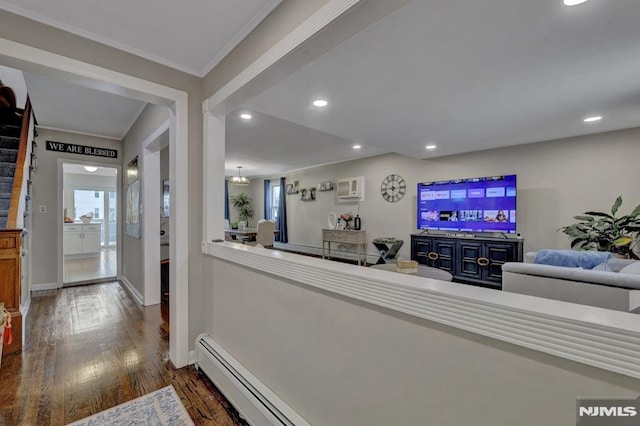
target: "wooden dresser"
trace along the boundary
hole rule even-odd
[[[22,347],[22,316],[20,312],[21,284],[21,240],[22,230],[18,229],[7,229],[5,230],[0,230],[0,301],[4,303],[5,307],[10,313],[12,317],[12,325],[13,343],[10,345],[4,345],[2,352],[5,355],[20,351]]]
[[[366,264],[366,246],[367,244],[365,231],[361,230],[347,230],[323,229],[323,240],[322,255],[323,259],[327,257],[332,257],[331,248],[331,243],[348,244],[357,246],[357,257],[358,265]]]

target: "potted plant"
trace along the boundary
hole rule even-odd
[[[589,250],[608,251],[625,258],[640,259],[633,250],[637,243],[638,232],[640,231],[640,204],[630,214],[617,217],[616,215],[622,203],[622,197],[618,196],[611,209],[611,213],[590,211],[573,217],[581,222],[558,229],[572,238],[570,247],[582,250]]]
[[[233,207],[237,209],[238,213],[238,221],[245,221],[247,226],[249,225],[249,219],[253,218],[254,212],[252,204],[252,200],[246,193],[242,192],[230,197]]]

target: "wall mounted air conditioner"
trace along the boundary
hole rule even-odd
[[[337,198],[340,200],[358,199],[363,197],[364,187],[364,176],[359,177],[343,178],[338,180],[336,186],[337,194]]]

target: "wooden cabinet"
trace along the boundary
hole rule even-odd
[[[496,288],[501,288],[502,278],[502,264],[515,261],[522,261],[523,253],[523,239],[508,239],[488,237],[457,237],[445,235],[413,234],[411,238],[411,257],[420,263],[448,271],[454,276],[454,281],[481,285]]]
[[[13,337],[13,344],[3,346],[2,353],[6,355],[21,350],[22,344],[22,317],[20,311],[21,285],[21,238],[22,230],[0,230],[0,301],[4,303],[6,309],[10,312],[12,317]]]
[[[99,254],[101,249],[101,224],[65,224],[64,227],[63,237],[64,241],[64,255],[84,255]]]
[[[357,253],[358,266],[362,263],[366,264],[366,246],[367,244],[365,231],[361,230],[345,230],[323,229],[323,240],[322,257],[332,257],[331,248],[331,243],[348,244],[356,245],[358,250]]]

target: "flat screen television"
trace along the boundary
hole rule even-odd
[[[417,184],[417,229],[426,229],[466,232],[472,233],[483,232],[516,233],[516,175],[506,175],[431,182],[422,182]]]

